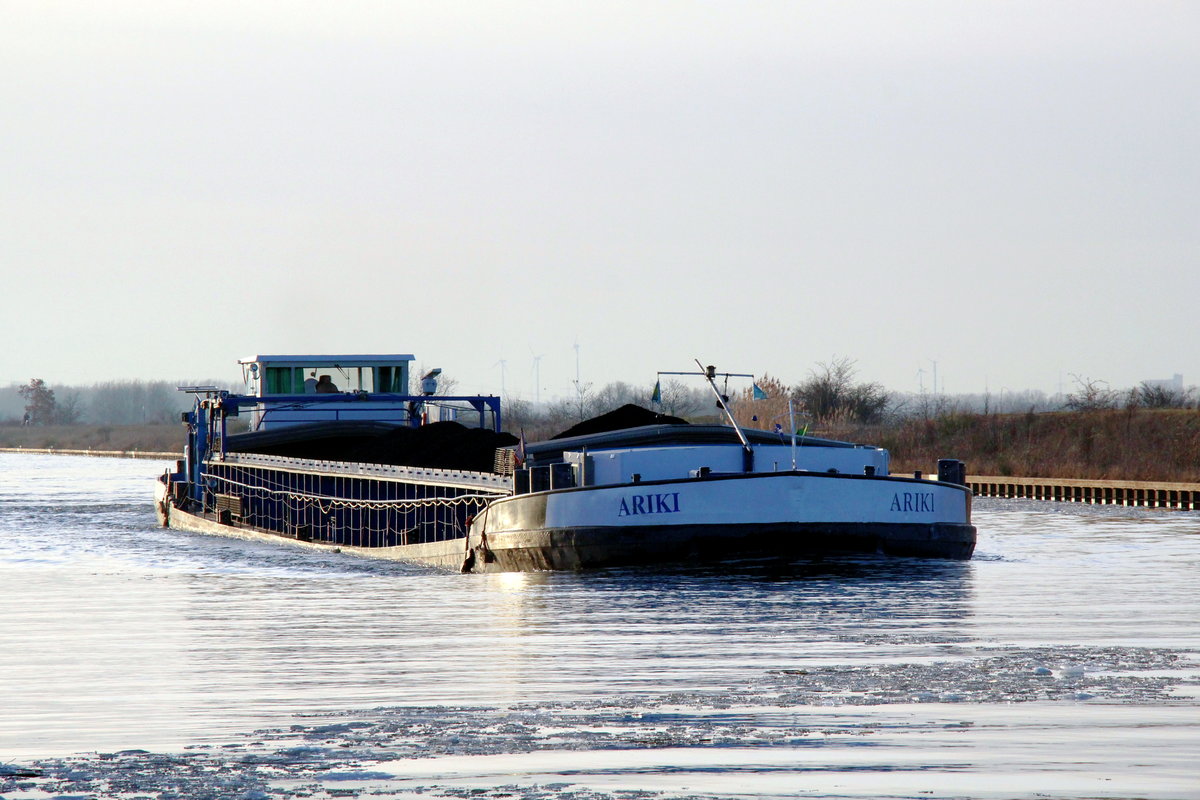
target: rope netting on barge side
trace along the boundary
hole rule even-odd
[[[505,491],[480,487],[407,481],[403,479],[278,469],[213,462],[207,468],[208,495],[213,501],[209,511],[229,513],[230,521],[301,539],[348,546],[376,548],[442,541],[466,536],[470,518]]]

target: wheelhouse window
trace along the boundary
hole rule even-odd
[[[335,361],[321,363],[314,360],[298,359],[288,362],[280,360],[273,363],[265,360],[241,363],[253,365],[247,372],[248,385],[252,392],[261,395],[296,395],[326,392],[355,392],[407,394],[409,387],[409,364],[394,362],[387,364],[371,363],[356,359],[349,365]]]
[[[381,366],[374,369],[377,376],[376,384],[378,392],[403,394],[407,394],[407,375],[404,367]]]
[[[304,378],[303,371],[297,368],[289,367],[266,367],[265,372],[266,377],[264,394],[298,394],[304,392]]]

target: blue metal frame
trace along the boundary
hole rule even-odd
[[[191,486],[191,498],[202,510],[205,504],[206,490],[204,467],[211,446],[214,431],[218,429],[221,455],[225,454],[226,421],[229,416],[238,416],[241,409],[258,406],[315,405],[326,403],[352,403],[357,401],[383,403],[403,408],[409,412],[408,426],[415,428],[421,426],[421,410],[427,404],[440,404],[446,402],[466,402],[479,413],[481,429],[489,409],[493,414],[493,430],[502,432],[501,399],[495,396],[406,395],[365,392],[259,396],[234,394],[221,390],[197,387],[195,409],[183,416],[188,427],[187,476]]]
[[[256,396],[231,394],[220,392],[217,405],[223,412],[223,416],[237,416],[242,408],[260,406],[308,405],[326,403],[345,403],[362,402],[385,403],[403,407],[413,413],[408,423],[410,427],[420,427],[419,411],[424,405],[448,402],[464,402],[470,404],[480,416],[481,427],[488,409],[492,410],[494,420],[493,429],[497,432],[502,431],[501,400],[496,396],[409,395],[364,392],[354,393],[302,394]]]

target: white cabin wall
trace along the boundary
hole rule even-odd
[[[848,448],[801,446],[796,448],[796,468],[800,470],[827,472],[833,469],[840,473],[853,474],[863,474],[867,466],[873,467],[876,475],[883,476],[888,474],[889,454],[885,449],[864,446]],[[791,469],[792,449],[789,445],[756,445],[755,450],[755,472],[783,471]]]
[[[691,476],[705,466],[713,473],[741,473],[743,469],[742,447],[736,444],[723,445],[701,445],[689,447],[656,447],[590,451],[586,454],[590,465],[589,485],[609,485],[629,482],[634,474],[639,474],[642,481],[679,479]],[[796,448],[797,469],[824,472],[835,470],[840,473],[863,475],[867,466],[873,467],[876,475],[888,475],[888,454],[886,450],[869,447],[840,448],[808,446]],[[792,447],[785,445],[755,445],[754,450],[754,472],[786,471],[792,469]],[[583,460],[582,452],[566,452],[563,459],[575,465],[578,480]]]

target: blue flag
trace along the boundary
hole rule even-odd
[[[651,402],[657,404],[662,404],[662,399],[660,382],[657,380],[652,394]]]
[[[755,383],[753,386],[753,400],[763,400],[768,399],[767,393],[763,390]]]

